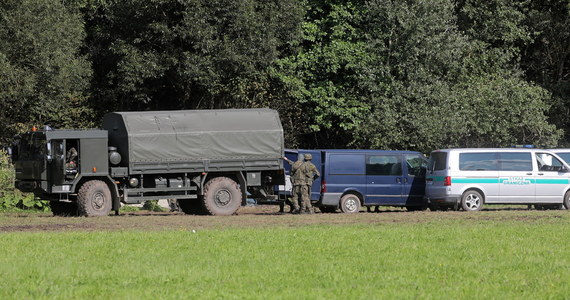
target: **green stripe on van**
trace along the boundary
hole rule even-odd
[[[569,180],[567,179],[536,179],[536,184],[569,184]]]
[[[452,178],[452,183],[492,183],[513,184],[570,184],[569,179],[535,179],[526,177],[522,177],[515,180],[511,178]]]
[[[499,183],[499,179],[497,178],[453,178],[453,176],[451,180],[453,184],[454,183]]]
[[[433,181],[437,182],[439,181],[443,182],[444,180],[444,176],[429,176],[426,178],[433,178]]]

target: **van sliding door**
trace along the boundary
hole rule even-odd
[[[530,152],[500,152],[500,169],[499,176],[500,202],[505,203],[525,203],[534,202],[535,198],[535,190],[536,186],[534,178],[538,175],[533,171],[532,156]]]
[[[385,155],[368,155],[366,158],[366,196],[364,201],[365,205],[401,205],[406,203],[402,200],[403,188],[403,177],[402,154],[387,154]]]

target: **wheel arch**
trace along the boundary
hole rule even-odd
[[[483,203],[484,205],[486,202],[486,195],[484,191],[484,190],[479,187],[473,186],[466,188],[459,194],[462,196],[458,197],[458,203],[460,203],[463,196],[466,192],[471,191],[476,191],[481,194]]]
[[[346,189],[339,198],[339,202],[340,204],[340,199],[346,195],[349,194],[356,195],[354,196],[358,197],[361,205],[362,207],[364,204],[364,197],[362,194],[362,193],[355,189]]]
[[[112,209],[117,213],[120,207],[120,202],[119,191],[116,183],[111,177],[107,176],[81,176],[76,182],[73,186],[73,190],[78,193],[80,188],[87,182],[94,180],[99,180],[104,182],[108,187],[111,194],[112,200]]]

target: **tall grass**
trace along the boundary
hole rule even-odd
[[[334,226],[311,226],[292,228],[201,230],[194,232],[190,229],[162,231],[0,233],[0,275],[0,299],[51,298],[137,299],[224,298],[330,299],[453,298],[566,298],[570,292],[570,243],[568,218],[538,220],[489,222],[478,220],[442,220],[419,224],[389,224]]]

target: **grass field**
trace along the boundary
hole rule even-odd
[[[125,216],[98,218],[59,218],[42,215],[0,215],[0,299],[71,299],[75,298],[114,299],[246,298],[265,299],[384,299],[401,298],[443,299],[464,298],[521,299],[568,298],[570,293],[570,211],[515,211],[487,211],[476,213],[446,212],[396,212],[375,214],[363,213],[357,215],[327,214],[296,216],[253,213],[229,217],[214,217],[174,215]]]

